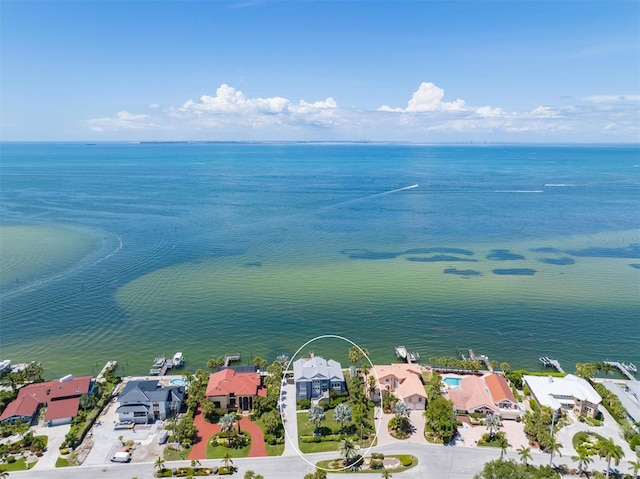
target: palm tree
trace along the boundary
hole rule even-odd
[[[500,365],[501,370],[506,373],[507,372],[511,369],[510,364],[506,362],[502,362]]]
[[[202,466],[201,465],[200,461],[196,459],[192,459],[191,462],[191,466],[195,471],[196,467]]]
[[[489,413],[486,417],[484,423],[485,427],[488,429],[489,433],[490,439],[494,438],[496,433],[502,425],[502,421],[500,416]]]
[[[388,479],[392,477],[391,473],[387,470],[386,469],[382,471],[382,478],[384,479]]]
[[[156,461],[154,463],[154,469],[157,469],[158,471],[159,472],[164,470],[165,466],[165,461],[162,457],[158,457]]]
[[[352,459],[358,455],[358,449],[357,445],[350,438],[346,438],[342,440],[341,439],[338,449],[341,457],[347,462]]]
[[[309,409],[308,413],[308,417],[309,421],[315,425],[315,431],[319,429],[320,425],[325,419],[325,414],[324,410],[321,406],[315,405]]]
[[[638,474],[638,471],[640,471],[640,459],[636,459],[635,461],[631,461],[630,464],[630,466],[633,471],[633,472],[637,479],[640,477]]]
[[[283,372],[285,371],[289,363],[289,356],[285,355],[279,355],[276,359],[276,361],[280,366]]]
[[[342,403],[337,405],[334,411],[334,419],[341,424],[341,432],[345,431],[344,430],[344,423],[351,421],[352,417],[351,410],[348,405]]]
[[[589,453],[584,447],[579,447],[577,450],[577,455],[571,457],[573,461],[578,463],[578,469],[580,473],[580,477],[582,474],[587,472],[587,466],[595,460],[589,456],[591,455]]]
[[[226,432],[229,440],[229,445],[233,447],[233,440],[231,434],[235,424],[236,420],[235,415],[227,413],[219,419],[218,423],[220,427],[222,432]]]
[[[376,389],[377,383],[376,378],[372,375],[371,374],[368,378],[368,393],[369,399],[373,399]]]
[[[624,455],[624,452],[621,446],[618,445],[610,438],[599,439],[598,445],[599,453],[600,457],[607,459],[607,472],[606,477],[609,478],[610,476],[610,468],[611,462],[613,459],[616,466],[619,464],[620,460]]]
[[[531,448],[529,447],[521,446],[521,447],[517,449],[518,455],[519,455],[521,460],[524,465],[528,465],[528,461],[533,459],[531,452]]]
[[[348,354],[350,362],[354,365],[359,361],[360,357],[360,353],[359,349],[355,346],[354,346],[349,349],[349,350]]]
[[[222,459],[222,463],[225,468],[229,468],[233,463],[232,457],[228,451],[223,457]]]
[[[554,454],[557,453],[561,458],[562,456],[561,451],[562,445],[555,437],[551,437],[549,442],[547,446],[547,450],[550,452],[550,462],[549,464],[551,467],[552,463]]]
[[[498,446],[499,446],[501,450],[501,454],[500,459],[502,460],[507,450],[507,449],[510,445],[507,439],[504,435],[501,435],[498,440]]]

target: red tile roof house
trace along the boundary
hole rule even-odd
[[[69,423],[77,415],[80,404],[80,397],[84,394],[92,393],[94,383],[91,376],[84,377],[72,378],[56,381],[29,384],[21,388],[16,399],[8,405],[0,417],[0,422],[12,422],[16,420],[32,424],[37,420],[38,412],[41,407],[48,407],[44,420],[48,426],[55,426]]]
[[[376,391],[372,399],[379,401],[384,393],[392,393],[407,405],[411,410],[425,410],[427,402],[427,395],[421,380],[421,371],[419,366],[411,364],[390,364],[392,365],[375,366],[375,372],[379,380],[376,386]]]
[[[465,376],[460,381],[459,386],[448,389],[447,392],[457,411],[463,413],[480,413],[484,415],[489,413],[500,416],[504,419],[515,419],[522,414],[517,401],[504,377],[491,373],[483,376]]]
[[[266,388],[262,386],[261,378],[258,372],[239,373],[231,369],[224,369],[210,375],[206,391],[206,395],[207,399],[213,402],[216,408],[225,409],[237,409],[245,411],[253,409],[253,398],[259,396],[266,396],[267,392]]]

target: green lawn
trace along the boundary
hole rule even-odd
[[[283,454],[285,446],[284,444],[270,445],[267,443],[265,443],[266,451],[269,456],[280,456]],[[259,419],[254,422],[261,428],[264,435],[267,435],[263,421]],[[282,428],[279,432],[279,436],[284,436],[284,431]]]
[[[299,450],[303,453],[326,452],[337,451],[339,441],[328,441],[316,443],[308,443],[302,442],[299,438],[298,443]],[[297,414],[298,432],[299,436],[312,436],[315,428],[314,424],[308,420],[307,411]],[[330,428],[333,434],[340,434],[340,424],[332,418],[334,411],[331,409],[325,412],[326,419],[321,424],[320,428]],[[374,409],[369,410],[369,421],[374,425]],[[361,447],[367,448],[371,446],[373,440],[365,440]],[[348,428],[351,423],[346,423],[344,428]]]
[[[206,454],[206,459],[217,459],[225,457],[228,453],[232,458],[238,458],[247,457],[250,451],[251,447],[251,443],[241,448],[229,448],[221,445],[214,447],[211,444],[211,439],[216,435],[212,435],[207,441]],[[244,430],[241,432],[249,436],[250,436],[248,432]]]
[[[166,461],[171,461],[186,460],[191,452],[192,447],[184,448],[178,451],[171,446],[164,447],[163,456]]]
[[[69,467],[69,462],[67,458],[59,457],[58,458],[55,465],[56,468],[63,467]]]
[[[36,464],[36,461],[27,463],[25,458],[21,458],[10,464],[7,463],[0,465],[0,471],[22,471],[30,469]]]

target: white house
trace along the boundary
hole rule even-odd
[[[549,407],[554,410],[563,409],[572,410],[577,416],[584,415],[591,417],[595,417],[598,412],[598,406],[602,401],[602,399],[595,389],[585,380],[572,374],[570,374],[564,377],[540,376],[531,376],[527,375],[523,376],[523,381],[527,385],[533,396],[537,400],[540,405]]]

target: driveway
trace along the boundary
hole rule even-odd
[[[573,418],[576,421],[570,425],[563,428],[558,432],[557,436],[559,441],[563,446],[561,449],[562,456],[570,457],[577,454],[572,444],[572,439],[575,434],[580,431],[584,431],[596,433],[606,438],[612,438],[616,444],[622,447],[625,455],[624,459],[629,460],[635,459],[635,454],[631,449],[629,445],[624,439],[622,430],[615,420],[604,407],[600,407],[601,412],[603,413],[604,419],[602,426],[591,426],[585,423],[581,423]]]
[[[300,454],[298,447],[298,433],[297,418],[296,403],[295,384],[283,384],[281,391],[280,407],[285,433],[285,448],[282,456],[295,456]]]
[[[40,426],[35,426],[31,428],[35,436],[44,435],[48,437],[47,449],[41,458],[40,457],[32,469],[38,470],[45,469],[55,468],[55,463],[60,456],[59,449],[70,429],[70,424],[52,427]]]

